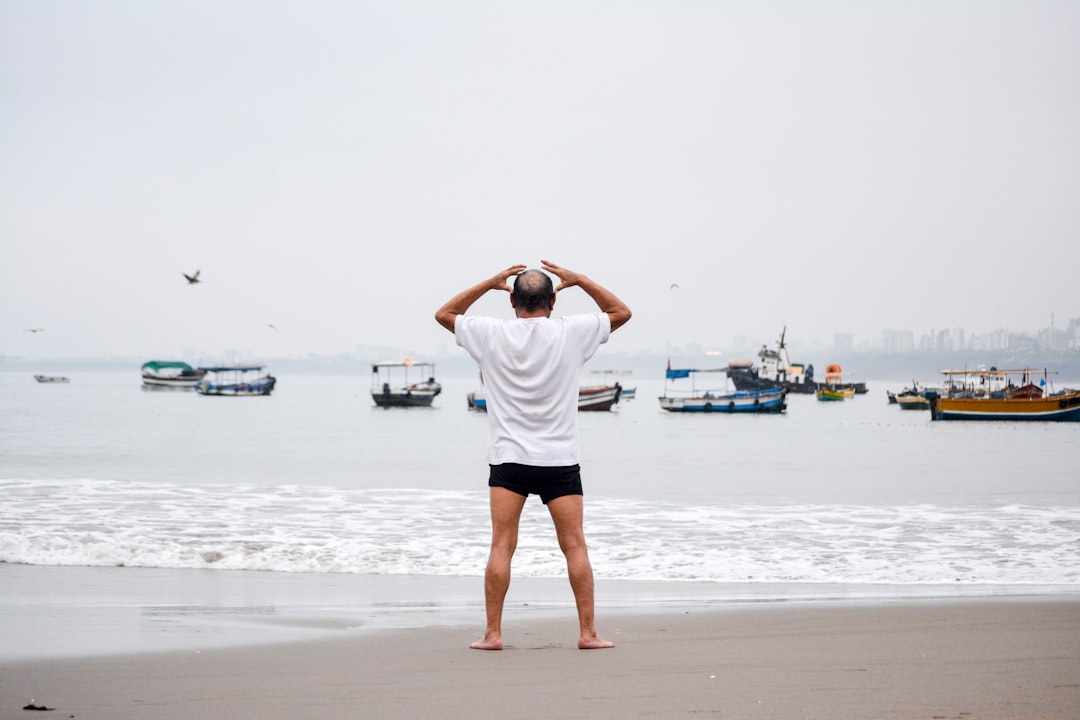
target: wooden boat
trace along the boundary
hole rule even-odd
[[[620,401],[622,390],[621,385],[617,382],[613,385],[584,386],[579,388],[578,411],[608,411]]]
[[[729,390],[727,386],[727,368],[705,369],[672,369],[668,367],[665,378],[664,395],[658,398],[661,409],[670,412],[719,413],[783,413],[786,409],[787,388],[780,387],[746,390]],[[723,386],[705,389],[697,387],[697,376],[710,377],[709,373],[722,373],[725,377]],[[673,387],[674,381],[690,378],[690,388],[686,390],[677,390]]]
[[[53,384],[61,384],[70,383],[70,378],[63,376],[52,376],[40,374],[35,374],[34,377],[38,383]]]
[[[856,391],[855,386],[849,383],[844,383],[841,366],[837,364],[830,364],[826,370],[825,382],[818,387],[815,393],[818,400],[823,401],[842,401],[855,395]]]
[[[221,366],[199,367],[200,378],[195,389],[200,395],[215,396],[259,396],[270,395],[276,384],[276,378],[269,374],[263,365],[249,365],[247,366]]]
[[[372,378],[371,397],[378,407],[424,407],[431,406],[435,397],[441,393],[442,387],[434,378],[435,363],[413,361],[407,358],[400,361],[386,361],[374,363],[372,367]],[[416,382],[410,382],[410,377],[416,378]]]
[[[853,388],[845,388],[837,386],[821,385],[816,392],[817,399],[821,401],[842,401],[850,397],[853,397],[855,393]]]
[[[1037,396],[1029,387],[1028,377],[1041,372],[1043,376],[1042,385],[1046,384],[1052,372],[1047,370],[998,370],[992,367],[990,371],[946,370],[940,371],[949,378],[948,389],[944,394],[927,392],[932,420],[1063,421],[1080,421],[1080,391],[1068,390]],[[1008,376],[1022,375],[1022,386],[1011,386],[1019,392],[1010,397]]]
[[[141,369],[143,387],[147,389],[194,389],[200,378],[199,372],[183,361],[155,361],[144,362]]]
[[[578,411],[608,411],[619,402],[625,392],[618,383],[611,386],[584,386],[579,388]],[[487,411],[486,397],[482,389],[467,393],[466,399],[469,409],[480,411]]]
[[[620,388],[619,393],[619,400],[615,402],[623,401],[628,402],[632,400],[636,397],[636,387],[627,387],[623,385],[620,378],[631,375],[633,371],[627,370],[618,371],[612,370],[593,370],[592,374],[604,376],[602,384],[610,386],[617,386]]]
[[[914,392],[907,393],[903,392],[896,395],[896,402],[901,409],[908,410],[926,410],[930,408],[930,401],[920,393]]]

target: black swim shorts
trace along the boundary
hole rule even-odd
[[[579,465],[549,467],[524,465],[513,463],[490,465],[489,487],[501,487],[526,497],[530,494],[538,494],[545,505],[556,498],[568,495],[583,495]]]

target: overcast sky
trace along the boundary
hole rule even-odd
[[[1033,330],[1080,316],[1080,3],[1068,1],[873,2],[682,1],[402,2],[4,0],[0,5],[0,354],[32,357],[135,356],[174,359],[238,349],[265,356],[346,352],[363,343],[423,353],[453,339],[432,320],[435,309],[456,292],[516,262],[537,267],[542,257],[592,276],[630,304],[635,319],[613,339],[612,350],[643,351],[693,343],[721,351],[736,335],[772,343],[786,324],[789,341],[805,346],[843,331],[873,341],[883,329]],[[593,309],[579,289],[560,295],[556,313]],[[474,311],[510,316],[507,294],[481,300]],[[182,275],[198,270],[204,283],[189,286]]]

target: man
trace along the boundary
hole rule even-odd
[[[583,531],[583,502],[577,438],[577,400],[582,366],[608,337],[631,318],[631,310],[615,295],[583,275],[542,260],[542,269],[560,278],[557,289],[548,274],[516,264],[455,296],[436,312],[435,319],[452,333],[478,364],[484,380],[490,431],[488,455],[492,541],[485,577],[486,630],[483,639],[470,645],[475,649],[502,650],[501,622],[504,600],[510,581],[512,556],[516,548],[520,515],[529,493],[537,493],[553,518],[559,545],[566,558],[570,583],[575,597],[580,626],[579,649],[613,648],[614,644],[598,636],[594,620],[594,582]],[[601,312],[551,319],[557,292],[580,286],[596,303]],[[466,316],[466,311],[489,290],[509,291],[514,320]],[[506,282],[515,277],[512,292]]]

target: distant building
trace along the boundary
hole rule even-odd
[[[914,333],[910,330],[882,330],[882,350],[887,353],[908,353],[913,351],[915,347],[914,340]]]

